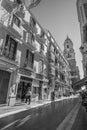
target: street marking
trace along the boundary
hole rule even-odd
[[[21,120],[19,119],[9,124],[2,128],[0,129],[3,130],[4,130],[10,127],[19,121]]]
[[[19,127],[27,122],[31,117],[31,115],[29,115],[27,116],[20,121],[20,123],[15,127]]]
[[[73,124],[75,120],[78,113],[80,107],[79,102],[73,109],[65,118],[62,122],[58,127],[56,130],[71,130]]]

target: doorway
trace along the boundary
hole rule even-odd
[[[4,71],[5,70],[0,70],[0,104],[6,104],[7,95],[8,91],[9,82],[10,78],[10,72]]]
[[[28,82],[21,81],[18,85],[18,87],[16,99],[19,100],[24,101],[25,99],[26,94],[29,88],[31,91],[31,84],[32,83]]]

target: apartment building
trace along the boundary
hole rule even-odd
[[[56,94],[56,96],[57,98],[64,95],[67,95],[67,92],[70,92],[72,88],[71,87],[71,82],[70,73],[70,69],[69,65],[67,61],[63,55],[63,53],[58,45],[50,32],[48,30],[48,37],[50,42],[49,43],[48,57],[49,65],[49,84],[52,92],[54,90]]]
[[[26,9],[25,5],[20,1],[22,0],[1,0],[0,3],[0,11],[2,15],[1,14],[0,21],[0,104],[4,104],[9,102],[9,96],[11,105],[15,105],[16,101],[19,101],[24,102],[26,92],[27,92],[28,88],[31,90],[32,94],[32,100],[40,100],[50,98],[50,95],[51,91],[55,90],[57,97],[59,93],[59,95],[63,95],[64,92],[71,89],[70,87],[71,85],[69,75],[69,68],[68,64],[63,55],[62,52],[52,36],[51,33],[48,33],[44,30],[35,17],[30,11]]]
[[[87,0],[77,0],[77,11],[78,19],[80,26],[81,40],[81,45],[80,49],[82,56],[82,61],[83,67],[84,77],[86,77],[87,75]]]

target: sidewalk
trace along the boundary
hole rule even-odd
[[[3,106],[5,105],[0,106],[0,118],[11,115],[17,113],[24,111],[29,109],[34,108],[41,106],[45,104],[51,103],[51,101],[49,100],[42,100],[40,101],[34,101],[29,104],[31,105],[29,105],[25,103],[21,103],[17,104],[14,106],[5,106],[7,105]]]
[[[28,105],[25,103],[21,103],[17,104],[14,106],[0,106],[0,118],[4,118],[3,117],[11,115],[17,113],[28,110],[29,109],[34,108],[47,104],[51,103],[51,100],[50,100],[46,99],[48,100],[34,101],[30,103],[32,104]],[[73,98],[78,97],[76,96],[71,96],[69,97],[62,97],[59,99],[55,99],[55,103],[57,101],[61,101],[61,100]]]

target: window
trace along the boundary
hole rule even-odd
[[[17,27],[20,27],[20,23],[21,23],[19,18],[17,18],[14,14],[13,16],[13,23],[15,23]]]
[[[33,68],[34,56],[34,54],[30,51],[27,49],[26,52],[26,66],[30,66],[28,67]]]
[[[48,46],[44,45],[44,55],[47,56],[47,47]]]
[[[47,67],[45,63],[43,66],[43,71],[46,76],[47,74]]]
[[[40,52],[40,47],[41,47],[38,41],[35,40],[34,44],[35,42],[36,51]]]
[[[67,45],[67,48],[69,48],[69,45]]]
[[[31,35],[31,39],[33,43],[35,39],[35,37],[33,33],[32,32]]]
[[[82,20],[84,23],[84,19],[82,7],[80,7],[80,9]]]
[[[26,37],[27,33],[24,29],[23,31],[23,39],[26,43]]]
[[[36,25],[36,23],[35,19],[31,16],[30,17],[30,24],[34,26]]]
[[[12,38],[8,35],[7,34],[6,39],[4,51],[4,55],[10,59],[15,60],[16,53],[17,47],[17,42]]]
[[[43,73],[43,61],[41,59],[39,62],[39,73]]]
[[[58,78],[58,70],[55,70],[55,77]]]
[[[43,38],[44,38],[45,35],[43,31],[41,29],[41,33],[40,37]]]
[[[44,46],[45,45],[41,44],[41,52],[43,50],[44,52]]]
[[[54,52],[54,48],[52,44],[51,43],[50,49],[53,53]]]
[[[87,42],[87,26],[86,24],[83,28],[83,41],[84,43]]]
[[[71,55],[69,54],[67,54],[67,58],[71,58]]]
[[[16,0],[18,4],[22,4],[21,0]]]
[[[84,6],[84,10],[86,18],[87,20],[87,3],[86,3],[82,6]]]

